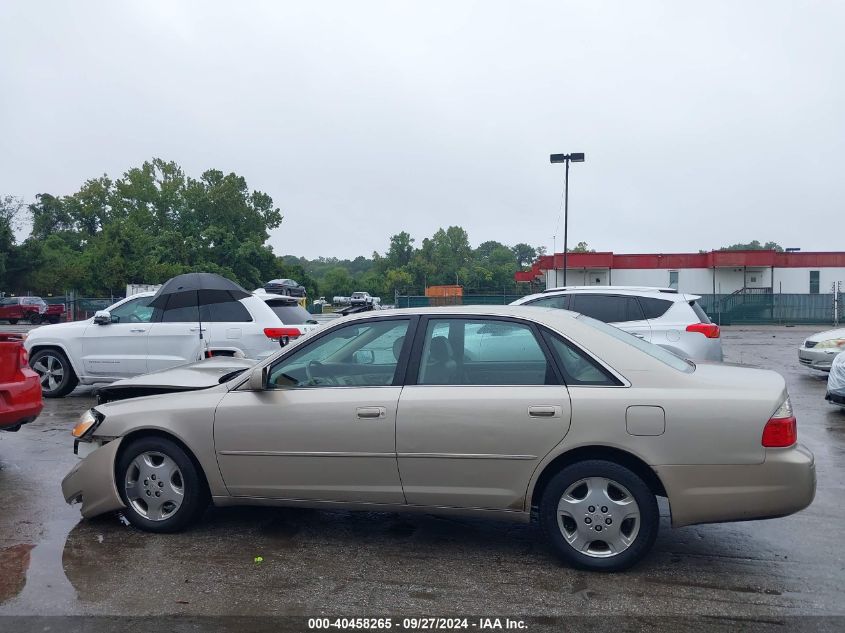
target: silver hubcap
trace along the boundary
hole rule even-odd
[[[557,511],[558,526],[566,542],[579,552],[591,557],[604,558],[615,556],[626,550],[636,539],[640,524],[640,511],[635,499],[625,487],[610,479],[599,477],[590,477],[576,482],[569,486],[560,499]]]
[[[184,483],[181,471],[171,458],[160,452],[148,451],[137,456],[130,464],[126,472],[125,489],[127,499],[134,510],[143,517],[153,521],[166,520],[178,511],[184,499]]]
[[[52,391],[58,388],[62,381],[64,376],[64,368],[61,362],[57,357],[50,355],[44,355],[38,359],[38,361],[33,364],[32,369],[39,375],[42,388]]]

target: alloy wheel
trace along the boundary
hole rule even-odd
[[[41,356],[31,367],[39,376],[42,389],[50,391],[54,391],[63,383],[65,372],[65,368],[62,362],[58,357],[51,354]]]
[[[185,487],[183,475],[175,461],[166,454],[156,451],[149,451],[138,454],[132,461],[126,471],[124,484],[127,501],[139,515],[151,521],[163,521],[173,516],[179,509],[184,501]]]

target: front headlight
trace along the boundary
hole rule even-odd
[[[93,433],[105,417],[94,409],[89,409],[80,416],[79,420],[72,430],[72,435],[79,440],[84,441],[90,441]]]
[[[841,351],[845,350],[845,338],[839,338],[837,339],[830,339],[819,343],[814,347],[817,349],[824,350],[828,353],[837,353]]]

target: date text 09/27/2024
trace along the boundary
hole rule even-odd
[[[524,630],[528,628],[524,620],[518,619],[495,617],[478,617],[474,618],[462,617],[433,617],[375,618],[355,617],[357,618],[309,618],[307,625],[309,631],[337,629],[335,630],[389,630],[393,629],[410,631],[418,630]]]

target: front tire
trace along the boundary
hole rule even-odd
[[[577,568],[595,571],[619,571],[630,567],[642,559],[653,546],[659,527],[659,514],[656,498],[642,479],[632,471],[616,463],[603,460],[588,460],[567,466],[550,480],[543,493],[540,506],[540,521],[547,536],[560,557]]]
[[[27,318],[30,324],[34,325],[38,325],[42,323],[42,318],[40,314],[36,313],[30,313]]]
[[[126,507],[125,515],[131,524],[145,531],[167,533],[180,531],[198,519],[208,506],[209,496],[207,485],[203,476],[188,454],[176,443],[164,437],[145,437],[131,442],[120,454],[116,467],[116,475],[119,494]]]
[[[30,366],[39,376],[42,388],[42,395],[46,398],[56,398],[63,397],[73,391],[78,383],[78,379],[71,366],[69,361],[63,352],[53,349],[43,349],[35,352],[30,359]]]

